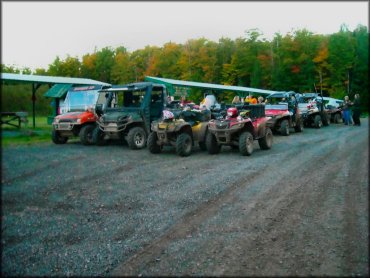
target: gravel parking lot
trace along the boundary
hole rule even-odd
[[[82,145],[76,140],[63,145],[48,143],[29,146],[7,147],[2,150],[2,276],[49,276],[178,275],[309,276],[328,276],[369,275],[368,208],[368,138],[368,119],[362,119],[362,126],[330,125],[319,130],[306,128],[303,133],[292,133],[289,137],[275,136],[272,150],[262,151],[255,142],[255,152],[249,157],[240,156],[237,150],[224,147],[219,155],[209,155],[198,148],[187,158],[178,157],[169,146],[162,154],[154,155],[146,149],[135,151],[117,143],[102,147]]]

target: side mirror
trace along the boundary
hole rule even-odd
[[[96,114],[100,117],[103,113],[103,104],[97,104],[95,108],[95,110]]]

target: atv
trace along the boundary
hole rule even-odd
[[[208,131],[206,138],[206,147],[209,154],[215,154],[219,153],[223,145],[227,145],[238,149],[242,156],[248,156],[252,154],[253,150],[253,140],[257,140],[261,149],[266,150],[272,148],[273,136],[271,129],[267,125],[267,123],[270,118],[265,116],[265,108],[263,104],[254,104],[252,105],[244,105],[238,108],[234,107],[228,108],[226,118],[222,120],[211,120],[208,124]]]
[[[303,122],[298,106],[298,102],[294,92],[280,92],[278,93],[274,93],[270,95],[266,98],[265,111],[266,115],[272,118],[267,122],[267,126],[271,128],[273,132],[278,132],[282,135],[287,136],[290,134],[290,128],[294,128],[295,132],[303,132]]]
[[[316,93],[305,93],[300,96],[299,101],[299,106],[302,115],[304,126],[309,127],[321,128],[322,126],[326,126],[330,125],[330,116],[325,109],[323,99],[321,95]]]
[[[202,150],[206,150],[206,145],[205,141],[207,132],[208,122],[211,118],[211,114],[209,110],[192,110],[188,111],[184,110],[176,117],[169,111],[164,111],[162,120],[152,122],[152,131],[149,136],[147,142],[148,148],[151,153],[160,153],[164,145],[175,146],[177,155],[185,157],[190,155],[192,151],[192,148],[196,142]]]

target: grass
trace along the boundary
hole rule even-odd
[[[47,123],[47,116],[39,116],[35,118],[35,128],[33,128],[33,121],[32,117],[28,117],[28,123],[26,124],[22,123],[20,128],[13,127],[8,125],[1,125],[1,143],[2,147],[28,144],[28,145],[36,143],[49,142],[51,141],[51,134],[52,126]]]

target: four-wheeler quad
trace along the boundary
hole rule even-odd
[[[176,152],[179,156],[188,156],[191,154],[194,143],[198,143],[202,150],[206,150],[206,145],[205,141],[207,132],[208,122],[211,118],[210,111],[206,109],[202,110],[188,110],[184,109],[175,120],[174,114],[170,111],[166,110],[163,113],[163,117],[161,120],[152,122],[152,133],[149,135],[147,144],[150,152],[153,153],[157,153],[161,152],[163,146],[166,145],[175,146]]]
[[[316,93],[305,93],[299,96],[299,109],[301,110],[304,126],[309,127],[313,126],[316,128],[321,128],[323,125],[327,127],[330,123],[330,117],[324,107],[323,103],[324,103],[323,99],[321,95]]]
[[[243,105],[240,109],[240,114],[237,107],[230,107],[227,111],[227,117],[222,120],[211,120],[208,124],[208,131],[206,137],[206,147],[209,154],[216,154],[220,152],[222,145],[227,145],[233,147],[238,147],[240,154],[250,156],[253,151],[253,140],[257,140],[261,149],[270,149],[273,141],[273,137],[271,129],[267,126],[267,122],[270,118],[265,116],[265,108],[263,104],[255,104],[253,105]]]
[[[140,149],[146,147],[147,137],[150,132],[151,122],[161,117],[165,105],[166,93],[166,89],[164,85],[147,82],[140,82],[124,85],[114,86],[108,89],[100,91],[99,99],[105,99],[104,105],[100,104],[96,106],[95,112],[99,117],[97,121],[97,126],[94,131],[93,136],[94,142],[98,145],[104,145],[107,139],[118,139],[126,141],[131,149]]]
[[[96,117],[94,113],[94,107],[97,103],[99,94],[98,91],[104,87],[100,86],[80,86],[78,87],[72,87],[67,93],[64,103],[64,107],[67,112],[55,117],[52,124],[53,127],[52,132],[52,141],[56,144],[63,144],[67,142],[69,138],[79,136],[81,142],[85,145],[93,144],[92,133],[96,126]]]
[[[333,123],[340,123],[342,120],[342,108],[343,100],[341,100],[329,97],[322,97],[322,98],[324,102],[324,108],[326,112],[330,118],[330,121]]]
[[[290,134],[290,128],[294,128],[296,132],[303,132],[303,123],[300,112],[298,106],[298,102],[294,92],[279,92],[269,95],[266,99],[265,110],[266,116],[271,117],[271,119],[267,122],[267,126],[271,128],[274,132],[278,132],[282,135],[287,136]]]

